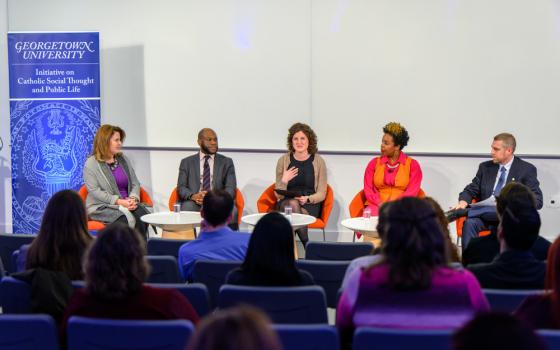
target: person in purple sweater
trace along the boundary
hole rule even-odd
[[[147,231],[147,224],[143,223],[140,218],[149,212],[145,204],[140,203],[140,183],[129,160],[122,154],[121,147],[126,135],[123,129],[117,126],[105,124],[98,129],[94,140],[93,153],[86,161],[83,172],[84,183],[88,191],[86,206],[89,218],[108,224],[115,222],[121,222],[135,228],[145,236]]]
[[[411,328],[436,329],[457,328],[470,319],[477,311],[488,310],[488,303],[475,277],[467,270],[449,267],[449,253],[445,238],[433,207],[426,201],[412,197],[406,197],[392,203],[387,214],[387,228],[380,233],[382,238],[381,259],[371,265],[353,271],[348,280],[339,302],[337,310],[336,324],[340,331],[343,342],[349,340],[355,328],[362,326],[397,328]]]

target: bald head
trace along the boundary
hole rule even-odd
[[[198,136],[198,143],[202,152],[206,154],[215,154],[218,150],[218,141],[216,133],[212,129],[208,128],[204,128],[199,131]]]

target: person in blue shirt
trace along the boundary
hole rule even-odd
[[[245,257],[250,237],[249,233],[243,233],[231,230],[227,225],[231,218],[234,203],[231,195],[224,190],[212,190],[205,195],[202,204],[201,215],[203,219],[201,226],[201,231],[197,239],[186,243],[181,246],[178,254],[180,270],[185,280],[192,281],[192,272],[195,262],[200,259],[209,260],[237,260],[242,261]]]

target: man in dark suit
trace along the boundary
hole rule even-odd
[[[498,196],[505,184],[511,182],[518,182],[527,186],[535,196],[537,210],[543,207],[543,197],[539,184],[536,167],[514,155],[516,144],[514,136],[508,133],[502,133],[495,136],[491,148],[492,160],[481,163],[474,179],[459,195],[459,202],[454,210],[466,210],[473,200],[481,201]],[[484,208],[470,209],[467,213],[468,217],[462,229],[462,249],[466,248],[471,238],[476,237],[480,231],[494,229],[498,221],[494,205]]]
[[[200,211],[203,199],[207,192],[211,190],[224,190],[230,194],[232,198],[235,198],[236,188],[236,178],[234,165],[232,159],[217,153],[218,149],[218,139],[216,134],[212,129],[204,128],[198,134],[198,143],[200,147],[200,151],[194,155],[184,158],[180,163],[177,187],[178,200],[181,205],[181,210],[186,211]],[[233,218],[237,218],[237,214],[234,206]]]

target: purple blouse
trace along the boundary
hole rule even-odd
[[[128,198],[128,177],[123,168],[121,165],[118,165],[112,172],[116,182],[121,198]]]
[[[478,311],[488,310],[489,306],[477,280],[469,271],[443,267],[438,268],[433,272],[431,285],[427,290],[411,291],[395,291],[386,286],[388,279],[389,265],[382,264],[372,268],[367,274],[360,269],[353,271],[338,304],[336,319],[337,326],[343,331],[348,331],[361,326],[399,328],[445,329],[458,327],[470,319]]]

